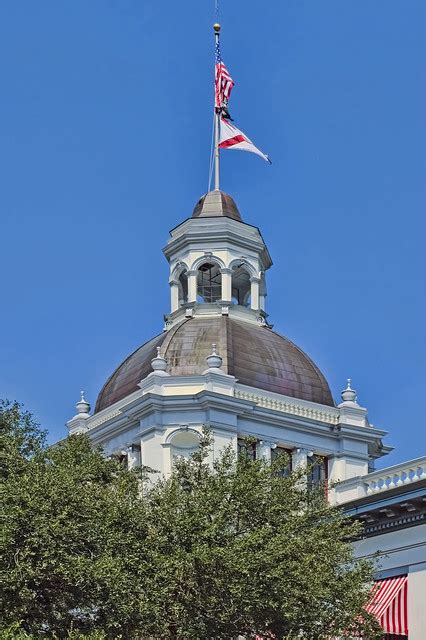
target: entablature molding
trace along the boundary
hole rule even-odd
[[[219,243],[224,243],[224,248],[228,245],[232,245],[246,251],[251,251],[260,257],[264,269],[267,270],[272,266],[272,260],[266,247],[261,240],[251,237],[246,237],[230,232],[220,232],[214,231],[209,233],[207,241],[206,236],[201,233],[190,233],[178,237],[171,240],[167,246],[162,250],[168,261],[172,261],[173,257],[183,253],[187,250],[197,251],[201,248],[212,247],[218,247]]]
[[[171,412],[183,412],[204,411],[217,409],[241,418],[249,418],[255,422],[281,428],[285,427],[300,432],[325,436],[333,441],[348,441],[376,444],[387,432],[370,427],[339,423],[340,409],[262,391],[236,383],[234,377],[223,374],[206,373],[202,375],[186,376],[161,376],[151,373],[141,384],[142,388],[121,401],[86,420],[87,430],[92,437],[97,440],[114,432],[130,428],[133,423],[155,412],[162,416],[161,421]],[[344,445],[343,448],[346,452],[352,448]]]

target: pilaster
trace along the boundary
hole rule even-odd
[[[179,309],[179,286],[177,281],[173,280],[169,282],[170,287],[171,303],[171,314]]]
[[[196,302],[197,298],[197,270],[191,270],[187,271],[188,285],[188,303],[192,303]]]
[[[256,277],[250,277],[251,289],[251,308],[254,310],[258,310],[260,306],[260,278]]]
[[[67,426],[69,430],[69,435],[75,435],[87,432],[87,420],[90,416],[88,415],[83,417],[78,415],[73,418],[67,422]]]
[[[231,302],[232,298],[232,270],[229,268],[222,268],[220,272],[222,277],[222,300],[227,302]]]

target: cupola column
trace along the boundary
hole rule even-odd
[[[198,274],[196,270],[187,270],[188,286],[188,303],[192,303],[197,301],[197,276]]]
[[[251,309],[255,310],[259,310],[260,306],[260,278],[256,277],[250,277],[251,289]]]
[[[170,286],[171,302],[171,311],[172,313],[178,310],[179,306],[179,285],[177,281],[174,280],[169,282]]]
[[[232,270],[228,268],[221,268],[222,282],[222,289],[221,296],[222,300],[227,302],[231,302],[232,298]]]

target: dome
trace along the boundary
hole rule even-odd
[[[231,196],[219,190],[215,190],[207,193],[199,200],[194,209],[192,216],[193,218],[204,217],[228,217],[240,222],[242,222],[242,218],[235,202]]]
[[[187,319],[141,346],[120,365],[105,384],[98,397],[95,412],[98,412],[138,390],[138,383],[152,372],[151,361],[157,354],[157,346],[161,347],[161,355],[168,361],[168,370],[171,375],[188,375],[201,374],[206,368],[206,358],[211,352],[211,343],[216,343],[218,352],[223,359],[222,369],[227,373],[236,377],[241,384],[317,403],[334,406],[333,399],[326,379],[309,357],[288,339],[265,327],[224,316],[213,318],[197,318]]]

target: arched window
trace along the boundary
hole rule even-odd
[[[197,301],[208,303],[215,302],[222,299],[222,277],[220,268],[217,264],[206,262],[201,265],[198,270],[197,283]]]
[[[188,302],[188,283],[187,276],[185,272],[183,270],[178,279],[179,287],[179,306]]]
[[[233,265],[232,272],[232,303],[245,306],[250,306],[250,297],[251,289],[250,276],[244,263]]]
[[[188,458],[198,450],[200,441],[198,435],[192,431],[181,430],[174,435],[171,441],[172,461],[180,457]]]

